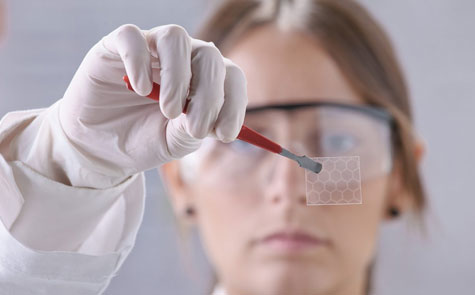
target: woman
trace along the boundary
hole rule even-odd
[[[360,6],[350,1],[232,1],[225,3],[205,27],[200,38],[215,42],[221,53],[211,44],[190,38],[179,26],[165,26],[146,31],[127,25],[115,30],[92,48],[77,71],[63,98],[48,109],[11,113],[0,121],[0,219],[0,294],[101,294],[132,248],[143,212],[143,171],[200,150],[185,160],[167,164],[162,170],[171,192],[174,209],[198,227],[221,288],[228,294],[365,294],[378,226],[383,221],[412,209],[418,212],[423,208],[424,198],[415,163],[422,155],[422,148],[412,135],[410,109],[404,81],[385,35]],[[315,156],[360,155],[364,204],[357,206],[306,207],[304,172],[294,164],[234,140],[243,122],[248,92],[250,97],[245,123],[295,152]],[[144,98],[152,89],[152,81],[161,83],[160,104]],[[125,87],[120,79],[128,74],[136,94]],[[180,113],[189,100],[186,117]],[[243,68],[222,57],[222,53]]]
[[[240,141],[224,144],[210,140],[198,151],[182,160],[162,165],[163,175],[169,188],[176,213],[196,226],[212,264],[215,268],[217,280],[225,294],[368,294],[370,287],[370,272],[374,257],[378,229],[381,223],[410,211],[420,214],[424,206],[425,198],[416,164],[424,150],[413,134],[412,119],[407,90],[400,68],[386,35],[365,9],[352,1],[227,1],[208,21],[199,35],[202,39],[214,42],[222,53],[240,66],[247,77],[249,103],[244,123],[294,151],[311,156],[335,156],[360,155],[361,162],[363,205],[345,206],[306,206],[305,172],[292,162],[261,150]],[[383,120],[378,112],[387,113]]]

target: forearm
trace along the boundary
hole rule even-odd
[[[143,214],[145,195],[143,174],[136,174],[115,185],[102,189],[67,185],[52,178],[73,179],[72,183],[80,183],[73,177],[81,174],[68,172],[77,169],[73,164],[60,165],[63,175],[52,169],[47,157],[53,156],[55,165],[61,164],[61,160],[55,153],[61,146],[57,136],[51,136],[52,130],[55,126],[47,123],[54,107],[47,110],[38,110],[9,113],[0,122],[0,294],[23,294],[41,291],[51,294],[97,294],[105,288],[133,247],[135,239]],[[105,182],[96,182],[103,186]],[[40,147],[39,139],[43,140]]]
[[[116,166],[104,162],[90,154],[85,153],[71,142],[63,131],[58,116],[61,101],[58,102],[43,111],[16,136],[10,142],[6,158],[11,161],[20,161],[45,177],[64,184],[76,187],[85,187],[103,189],[116,185],[132,175],[132,171],[126,171],[126,169],[120,169]],[[90,144],[100,144],[99,139],[97,143]]]

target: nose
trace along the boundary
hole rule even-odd
[[[267,180],[267,185],[264,194],[266,200],[272,204],[289,205],[306,205],[305,176],[305,170],[289,159],[276,157],[273,169],[270,170]]]

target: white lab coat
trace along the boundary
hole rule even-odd
[[[105,179],[101,189],[68,186],[47,178],[24,163],[11,158],[6,147],[15,143],[14,139],[19,133],[32,138],[31,146],[35,146],[35,157],[49,157],[56,161],[63,161],[67,173],[79,177],[88,178],[87,166],[95,163],[81,155],[82,159],[68,147],[68,142],[57,121],[58,103],[47,109],[8,113],[0,122],[0,295],[46,294],[51,295],[102,294],[112,278],[117,272],[134,245],[137,232],[143,217],[145,195],[144,174],[137,174],[116,185],[109,185]]]

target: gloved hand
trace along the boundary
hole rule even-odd
[[[59,115],[60,124],[68,138],[80,152],[93,160],[96,173],[122,179],[135,173],[156,167],[163,163],[182,157],[198,149],[203,138],[210,135],[224,142],[229,142],[236,138],[243,123],[247,103],[246,82],[243,72],[229,60],[223,57],[213,44],[190,38],[183,28],[175,25],[161,26],[144,32],[133,25],[124,25],[107,35],[90,50],[77,71],[60,104]],[[161,85],[159,103],[144,97],[151,92],[153,80]],[[122,79],[127,74],[136,93],[127,89]],[[190,99],[186,116],[182,112],[186,98]]]

